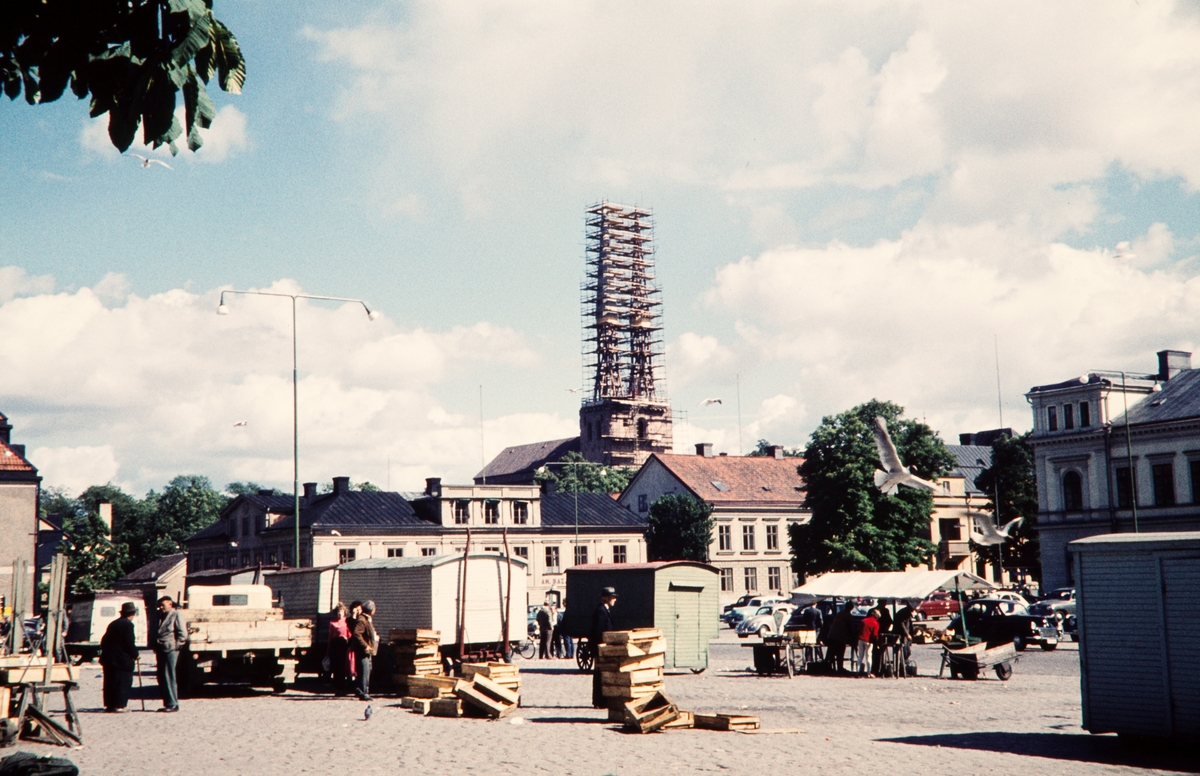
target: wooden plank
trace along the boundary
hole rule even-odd
[[[626,657],[602,657],[598,660],[597,668],[603,672],[629,672],[653,668],[660,668],[665,666],[665,655],[661,654]]]
[[[8,687],[0,687],[0,719],[8,718],[11,702],[11,689]]]
[[[602,695],[607,698],[618,698],[627,700],[651,696],[662,689],[662,684],[651,684],[649,685],[640,685],[627,687],[621,686],[602,686]]]
[[[493,681],[482,675],[475,675],[473,682],[474,688],[495,699],[506,704],[515,705],[519,703],[519,695]]]
[[[419,699],[412,696],[405,696],[400,699],[400,704],[401,708],[408,709],[414,709],[414,703]]]
[[[624,644],[632,642],[663,638],[663,630],[655,628],[643,628],[623,631],[607,631],[602,634],[602,643],[611,644]]]
[[[46,666],[50,661],[50,657],[34,657],[27,655],[17,655],[0,657],[0,668],[8,668],[30,666]]]
[[[440,717],[459,717],[463,716],[462,702],[457,698],[442,698],[429,701],[429,706],[428,715]]]
[[[516,707],[515,703],[511,704],[503,702],[490,697],[476,688],[474,684],[463,681],[459,681],[455,688],[455,694],[458,699],[473,706],[491,718],[501,718],[512,712]]]
[[[44,667],[30,667],[26,668],[14,668],[0,669],[0,684],[6,684],[10,685],[19,684],[41,683],[45,681],[45,675],[46,671]],[[78,681],[81,675],[78,667],[65,664],[55,664],[50,670],[50,682]]]
[[[694,724],[695,728],[724,731],[743,729],[757,729],[761,725],[758,716],[748,715],[701,714],[694,714]]]
[[[627,672],[602,672],[602,685],[619,686],[628,686],[661,683],[663,678],[663,670],[658,668]]]
[[[391,629],[389,633],[389,642],[406,641],[440,641],[440,631],[432,629],[418,628],[416,629]]]
[[[617,644],[610,644],[602,643],[599,647],[599,654],[600,658],[611,657],[639,657],[664,653],[666,646],[665,638]]]
[[[430,711],[430,707],[434,699],[414,698],[413,701],[412,710],[416,713],[423,715],[428,715]]]
[[[661,729],[690,729],[695,726],[694,713],[689,711],[680,710],[676,719],[663,725]]]

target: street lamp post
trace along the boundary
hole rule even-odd
[[[292,312],[293,366],[293,408],[294,508],[294,530],[293,563],[296,568],[300,568],[300,497],[298,435],[298,383],[296,317],[296,299],[307,299],[346,302],[361,304],[366,312],[369,320],[374,321],[379,317],[380,313],[369,308],[365,301],[358,299],[313,295],[229,289],[222,291],[217,311],[217,315],[227,315],[229,311],[224,300],[225,294],[255,295],[287,298],[291,300]]]
[[[1131,503],[1134,532],[1139,534],[1138,509],[1138,495],[1136,471],[1132,457],[1130,421],[1128,416],[1127,379],[1125,370],[1092,370],[1096,374],[1120,374],[1122,382],[1122,393],[1124,409],[1124,420],[1127,456],[1127,465],[1130,476]],[[1151,390],[1152,392],[1160,389],[1156,381]],[[1081,382],[1086,382],[1087,376],[1081,377]]]

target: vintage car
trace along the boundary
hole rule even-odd
[[[917,606],[914,613],[915,619],[921,620],[956,615],[959,611],[959,602],[953,593],[945,591],[936,591],[931,594]]]
[[[745,619],[756,613],[761,607],[778,603],[784,603],[788,599],[770,596],[754,596],[745,605],[733,608],[722,616],[722,620],[728,625],[735,628]]]
[[[755,613],[738,624],[736,631],[739,638],[746,638],[752,635],[764,636],[775,635],[781,631],[780,624],[788,622],[792,613],[796,608],[794,604],[788,603],[777,603],[760,607]]]
[[[1060,621],[1068,615],[1076,614],[1075,588],[1060,588],[1052,591],[1030,607],[1030,612],[1047,616],[1053,615]]]
[[[972,600],[966,607],[966,626],[971,638],[980,638],[987,642],[988,648],[1011,642],[1016,650],[1023,651],[1030,645],[1037,645],[1046,651],[1055,650],[1060,640],[1060,633],[1054,618],[1030,614],[1027,609],[1012,601],[1000,599],[985,598]],[[947,627],[947,632],[963,637],[962,616],[956,616]]]

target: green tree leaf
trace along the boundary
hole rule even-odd
[[[713,531],[714,521],[711,517],[712,508],[708,503],[687,495],[671,494],[660,497],[652,504],[648,516],[648,526],[644,534],[647,544],[647,553],[649,561],[672,560],[690,560],[708,562],[708,551]]]
[[[992,466],[982,471],[975,481],[976,487],[988,494],[989,498],[986,508],[1000,525],[1018,517],[1025,518],[1012,534],[1016,539],[1001,546],[1002,562],[1005,567],[1019,567],[1029,569],[1040,580],[1040,549],[1037,530],[1038,500],[1033,451],[1028,442],[1032,431],[1016,437],[1005,435],[998,437],[992,444]],[[999,515],[997,511],[996,494],[999,493]]]
[[[636,469],[629,467],[610,467],[588,461],[579,452],[569,452],[558,461],[543,467],[534,474],[534,482],[540,485],[548,485],[557,491],[566,492],[590,492],[615,493],[623,491],[636,473]]]

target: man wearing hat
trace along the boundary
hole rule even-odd
[[[601,593],[601,599],[593,614],[590,635],[590,648],[593,652],[594,660],[593,689],[593,707],[598,708],[605,708],[607,704],[602,692],[599,647],[603,640],[603,634],[607,631],[615,630],[612,617],[611,610],[617,599],[617,595],[614,587],[605,587]]]
[[[358,678],[355,694],[361,700],[368,701],[372,700],[369,693],[373,656],[377,653],[378,639],[373,623],[373,615],[376,609],[375,601],[369,600],[363,603],[361,613],[353,625],[350,646],[354,653],[358,669]]]
[[[137,606],[132,602],[124,602],[120,610],[120,616],[109,624],[101,641],[100,662],[103,668],[103,699],[105,710],[110,713],[120,713],[125,711],[129,700],[138,652],[135,641],[135,632],[133,620],[137,613]]]

